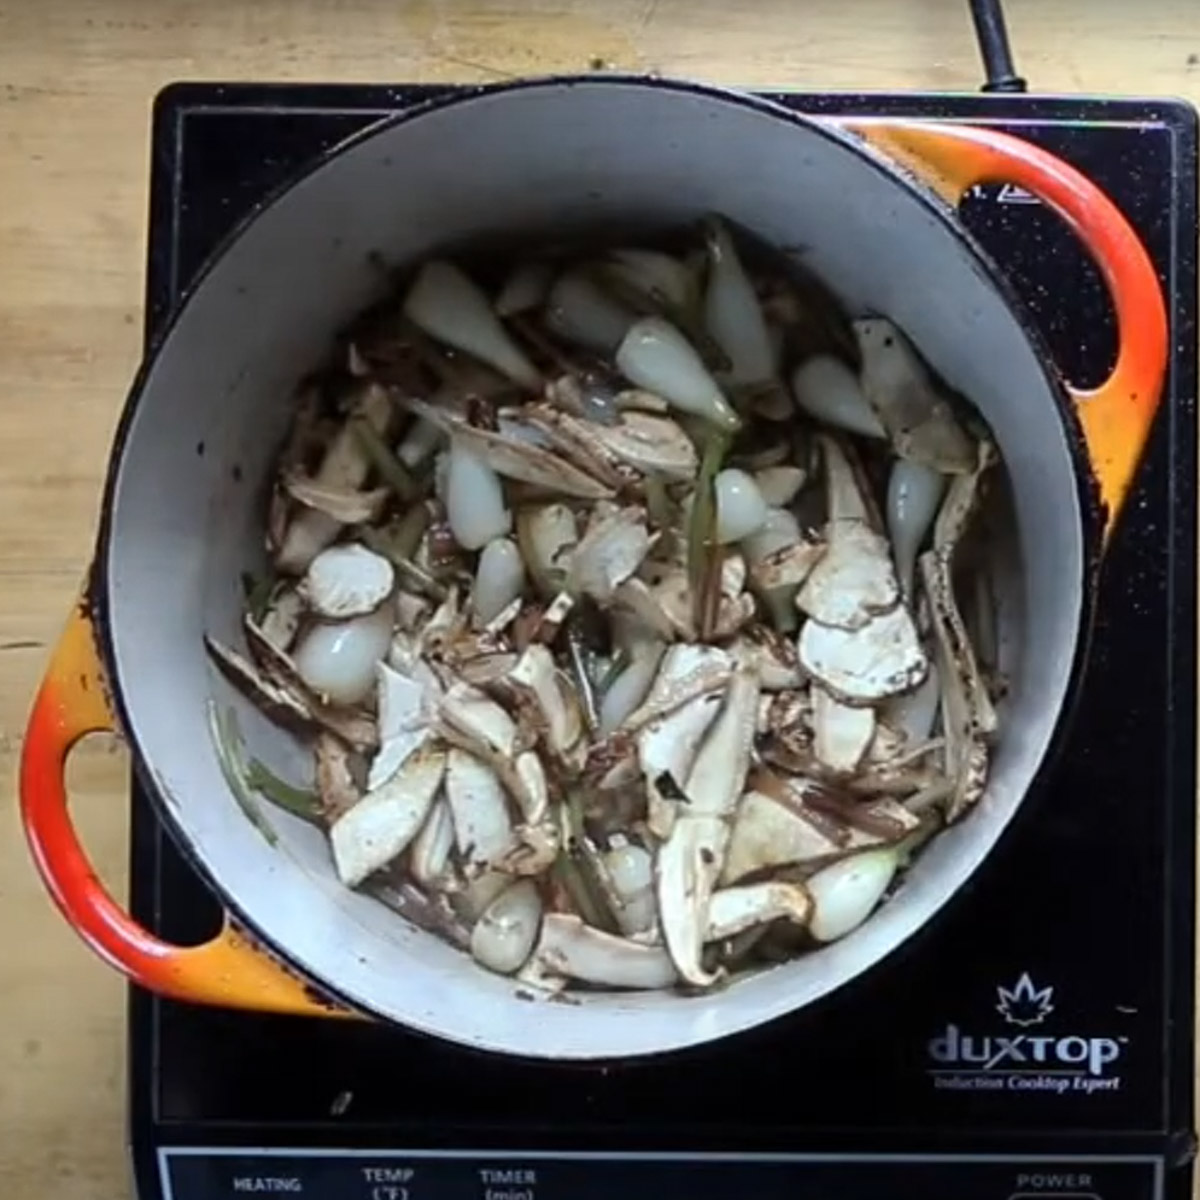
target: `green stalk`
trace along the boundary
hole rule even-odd
[[[715,623],[720,594],[720,558],[716,535],[716,504],[715,481],[730,443],[730,434],[714,430],[706,438],[695,496],[690,515],[687,539],[687,556],[689,583],[693,601],[693,620],[699,639],[704,640],[711,636]]]

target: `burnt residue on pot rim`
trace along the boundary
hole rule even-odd
[[[390,129],[412,122],[432,112],[511,92],[539,89],[631,87],[691,94],[746,108],[834,142],[857,156],[896,185],[909,191],[937,218],[971,258],[988,284],[1002,297],[1037,354],[1073,462],[1078,503],[1082,519],[1081,614],[1067,681],[1066,699],[1054,719],[1047,750],[1030,790],[1036,790],[1060,752],[1078,697],[1090,643],[1105,518],[1078,416],[1040,331],[1003,272],[957,217],[957,211],[916,175],[896,164],[856,135],[830,121],[800,113],[751,94],[685,80],[670,80],[635,74],[545,76],[497,84],[473,85],[440,95],[372,123],[324,151],[306,167],[259,200],[218,243],[180,295],[161,328],[148,344],[128,393],[111,445],[95,546],[84,601],[92,621],[114,712],[123,731],[131,729],[108,617],[107,561],[112,535],[112,513],[128,438],[156,363],[192,298],[204,285],[211,271],[256,219],[301,181],[315,174],[347,151]],[[134,766],[182,854],[203,878],[232,916],[292,969],[299,970],[285,949],[264,939],[238,903],[212,877],[174,821],[170,809],[179,799],[161,796],[153,771],[133,737],[127,737]],[[322,980],[322,990],[351,1007],[359,1008]],[[1000,838],[1011,833],[1011,822]]]

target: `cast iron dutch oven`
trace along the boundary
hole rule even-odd
[[[460,93],[388,119],[339,146],[245,221],[211,259],[137,374],[112,453],[90,585],[57,650],[35,703],[22,756],[21,797],[28,839],[50,894],[89,946],[139,984],[178,999],[291,1013],[360,1014],[494,1052],[556,1059],[618,1059],[705,1043],[795,1012],[859,976],[928,922],[978,868],[1028,795],[1062,726],[1085,658],[1095,579],[1106,534],[1128,489],[1159,400],[1166,350],[1165,306],[1150,260],[1120,212],[1089,180],[1050,154],[1007,135],[954,124],[816,120],[742,94],[685,83],[624,77],[544,79]],[[718,210],[776,246],[806,246],[806,260],[854,315],[873,310],[897,321],[946,380],[978,405],[996,436],[1012,482],[1013,544],[1001,548],[1000,637],[1012,686],[987,793],[973,814],[932,842],[893,900],[843,941],[707,996],[583,994],[578,1005],[530,1005],[513,986],[371,900],[338,885],[321,835],[288,820],[271,846],[244,816],[224,782],[205,724],[206,698],[228,693],[207,662],[201,632],[228,640],[238,626],[240,573],[261,559],[264,490],[298,378],[325,354],[332,332],[376,295],[372,251],[400,263],[453,243],[500,232],[544,237],[600,224],[648,229],[692,220]],[[68,818],[63,765],[73,743],[90,730],[123,732],[162,821],[232,915],[222,934],[198,947],[172,947],[139,926],[97,882]],[[1003,278],[956,218],[954,205],[966,188],[988,180],[1017,183],[1070,223],[1102,269],[1119,323],[1119,355],[1108,382],[1086,395],[1063,381]],[[303,752],[234,697],[252,748],[269,761],[304,763]]]

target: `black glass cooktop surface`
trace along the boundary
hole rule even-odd
[[[1123,1198],[1190,1195],[1192,1047],[1195,665],[1196,126],[1192,110],[1173,103],[1020,97],[787,94],[779,98],[809,112],[953,117],[1005,128],[1064,156],[1105,188],[1132,221],[1155,260],[1171,307],[1172,357],[1168,389],[1140,475],[1105,564],[1096,631],[1081,703],[1060,761],[972,884],[924,931],[872,972],[801,1014],[709,1048],[628,1066],[539,1065],[483,1056],[390,1028],[206,1010],[131,994],[131,1134],[140,1192],[189,1200],[265,1191],[390,1200],[438,1196],[541,1197],[732,1189],[741,1195],[940,1200],[1050,1194]],[[154,122],[147,335],[151,337],[212,246],[253,203],[324,149],[433,90],[373,87],[177,85],[160,96]],[[961,214],[1028,303],[1064,371],[1081,385],[1102,381],[1116,353],[1111,310],[1095,269],[1058,218],[1016,188],[987,186],[966,197]],[[146,797],[133,788],[133,912],[171,939],[200,940],[216,929],[219,909],[157,825]]]

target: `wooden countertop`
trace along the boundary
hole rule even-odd
[[[311,0],[114,0],[0,0],[0,577],[0,770],[14,780],[28,703],[88,560],[108,442],[139,352],[150,104],[157,89],[174,80],[481,81],[603,64],[734,84],[887,89],[975,89],[981,76],[964,0],[756,0],[745,18],[726,0],[353,0],[333,5]],[[123,987],[59,919],[36,880],[11,806],[0,831],[0,1192],[8,1200],[53,1196],[114,1200],[130,1193],[123,1145]],[[1077,0],[1008,0],[1009,21],[1020,71],[1042,91],[1183,95],[1200,105],[1200,33],[1195,0],[1161,0],[1133,5]],[[97,866],[115,888],[124,889],[126,758],[112,739],[97,738],[74,756],[70,772],[78,818]]]

